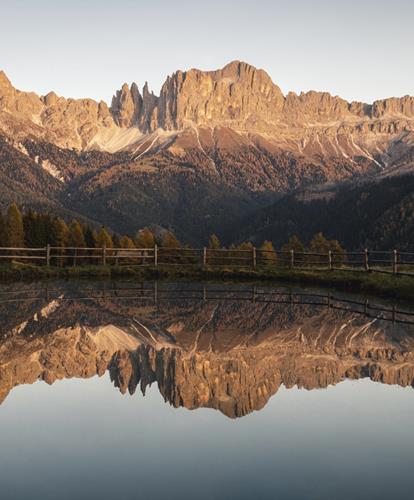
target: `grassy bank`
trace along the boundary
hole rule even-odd
[[[212,267],[200,268],[156,267],[148,267],[130,266],[126,267],[104,266],[91,266],[69,267],[60,268],[14,263],[0,266],[0,280],[5,281],[28,280],[36,280],[56,278],[91,278],[95,279],[124,278],[137,280],[156,279],[189,279],[208,280],[257,281],[276,282],[288,284],[309,285],[334,288],[338,290],[367,293],[383,297],[394,298],[414,302],[414,278],[369,272],[353,271],[329,271],[276,269],[278,270],[264,269],[255,270],[251,269],[216,268]]]

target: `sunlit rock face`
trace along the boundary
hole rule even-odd
[[[325,92],[289,93],[285,96],[265,71],[235,60],[217,71],[178,70],[167,78],[158,96],[151,91],[148,84],[126,83],[115,93],[109,106],[101,100],[65,98],[52,91],[42,96],[16,89],[4,73],[0,74],[0,205],[3,209],[12,202],[52,211],[64,217],[86,217],[117,232],[133,234],[145,226],[160,225],[174,230],[180,238],[199,246],[211,232],[226,240],[242,218],[271,204],[282,195],[303,189],[303,199],[334,197],[343,182],[362,182],[413,172],[414,144],[414,97],[390,98],[370,104],[351,102]]]
[[[275,148],[315,159],[319,156],[325,161],[337,158],[352,165],[351,159],[361,157],[383,165],[390,164],[397,149],[393,143],[398,136],[408,149],[414,128],[414,97],[391,98],[377,101],[372,104],[349,102],[325,92],[312,91],[298,95],[292,92],[285,96],[265,71],[239,61],[233,61],[221,69],[214,71],[189,70],[176,72],[166,79],[159,96],[150,91],[146,82],[141,92],[136,83],[126,84],[113,96],[111,106],[91,99],[69,99],[59,96],[53,91],[44,96],[38,96],[34,93],[16,90],[3,72],[0,73],[0,129],[16,138],[37,137],[62,147],[75,148],[79,150],[98,148],[114,152],[137,145],[134,149],[147,154],[158,152],[160,148],[179,155],[188,150],[195,149],[207,154],[223,146],[232,151],[259,147],[272,154]],[[158,131],[177,133],[173,137],[173,144],[159,136],[150,149],[139,146],[145,136]],[[127,133],[125,129],[135,129]]]
[[[0,303],[2,319],[0,350],[0,401],[4,400],[13,387],[42,380],[50,384],[59,379],[101,376],[108,371],[113,384],[123,393],[134,394],[138,386],[143,394],[148,386],[155,382],[164,399],[174,406],[195,409],[202,407],[217,409],[230,418],[240,417],[262,408],[282,384],[288,388],[295,386],[307,389],[324,388],[348,378],[353,379],[368,377],[377,382],[410,386],[414,380],[414,354],[413,325],[374,319],[354,312],[309,304],[256,303],[237,300],[239,291],[231,291],[233,299],[204,301],[193,299],[175,300],[174,285],[165,290],[163,302],[147,299],[143,301],[120,301],[109,294],[106,298],[94,297],[87,301],[77,299],[76,294],[85,296],[87,292],[65,285],[56,294],[56,298],[40,298],[23,301],[18,309],[8,303]],[[9,289],[7,293],[15,294],[17,290]]]

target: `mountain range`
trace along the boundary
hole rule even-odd
[[[346,190],[372,191],[372,185],[388,185],[390,178],[410,178],[414,165],[414,97],[390,98],[371,103],[349,102],[325,92],[283,93],[266,72],[243,62],[235,61],[216,71],[178,71],[167,78],[158,96],[149,90],[146,82],[141,91],[136,83],[124,84],[114,95],[110,105],[90,99],[69,99],[50,91],[45,97],[15,89],[4,72],[0,72],[0,201],[2,207],[13,201],[39,209],[51,210],[68,218],[75,216],[110,227],[114,231],[133,233],[146,225],[159,225],[174,230],[179,237],[191,243],[203,244],[209,234],[216,232],[225,240],[246,235],[258,241],[263,233],[263,226],[280,228],[279,205],[294,197],[306,219],[308,203],[316,200],[333,201]],[[409,195],[403,181],[398,193],[370,223],[375,224],[386,216],[390,221]],[[360,237],[346,242],[358,247],[371,238],[374,245],[381,242],[363,229]],[[333,236],[338,236],[335,221],[325,223]],[[276,235],[267,230],[266,237],[275,239]],[[390,245],[396,241],[391,233]],[[412,244],[404,239],[406,248]]]

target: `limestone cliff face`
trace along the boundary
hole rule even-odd
[[[375,102],[371,105],[357,102],[350,103],[327,93],[312,91],[298,95],[290,92],[286,97],[265,71],[239,61],[235,61],[216,71],[203,71],[195,69],[177,72],[167,78],[158,97],[150,92],[146,83],[141,93],[136,83],[125,85],[114,95],[110,109],[104,102],[98,103],[90,99],[65,99],[52,92],[43,97],[14,89],[4,73],[0,73],[0,128],[7,133],[40,137],[63,147],[74,147],[81,150],[98,148],[113,151],[130,148],[158,130],[181,133],[187,130],[193,130],[193,139],[186,142],[184,149],[200,149],[207,154],[218,141],[213,134],[220,134],[219,130],[228,128],[242,134],[250,134],[262,137],[260,146],[271,152],[275,147],[306,156],[313,157],[351,159],[361,155],[376,162],[381,155],[385,161],[393,156],[389,149],[396,136],[404,140],[404,134],[412,135],[414,128],[414,97],[392,98]],[[158,150],[162,140],[158,138],[154,150],[147,146],[139,152],[151,153]],[[241,134],[232,146],[237,151],[237,142],[244,144]],[[250,143],[250,147],[257,147],[259,140],[256,136]],[[263,134],[270,145],[264,146]]]
[[[159,104],[159,126],[167,130],[183,129],[188,121],[198,126],[207,124],[218,125],[232,124],[234,126],[245,126],[250,123],[252,127],[260,126],[261,122],[273,122],[279,114],[284,104],[284,97],[280,90],[263,70],[259,70],[243,62],[236,61],[229,64],[220,70],[203,72],[195,69],[185,72],[179,71],[167,79],[162,88]]]
[[[0,127],[6,134],[15,138],[37,137],[58,145],[64,147],[84,149],[96,135],[100,129],[114,126],[114,122],[107,105],[102,101],[98,103],[91,99],[68,99],[58,96],[52,91],[42,98],[31,92],[24,92],[14,89],[4,72],[0,72]]]

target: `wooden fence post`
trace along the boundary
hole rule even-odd
[[[157,244],[155,244],[154,249],[154,266],[157,267],[158,265],[158,248]]]
[[[398,250],[394,249],[393,254],[393,274],[397,274],[398,272]]]
[[[50,267],[50,245],[49,243],[46,247],[46,266],[49,267]]]
[[[293,269],[295,264],[294,257],[294,251],[292,248],[290,251],[290,265],[291,269]]]
[[[330,249],[328,252],[328,261],[329,269],[331,272],[333,268],[332,263],[332,252]]]
[[[102,248],[102,265],[105,266],[106,264],[106,246],[105,244]]]
[[[256,263],[257,265],[256,258],[256,249],[254,246],[252,249],[252,262],[253,268],[256,268]]]
[[[207,264],[207,249],[205,246],[203,249],[203,266],[206,266]]]
[[[369,265],[369,253],[368,249],[365,249],[364,252],[364,258],[365,270],[368,272],[370,270]]]

